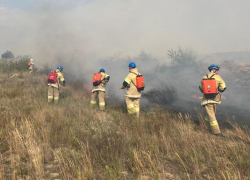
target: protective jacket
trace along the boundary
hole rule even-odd
[[[102,91],[105,92],[105,86],[108,81],[109,81],[110,77],[109,75],[103,72],[101,72],[101,84],[97,86],[94,86],[92,90],[92,92],[98,91]]]
[[[65,80],[63,76],[62,72],[59,72],[61,71],[57,69],[55,72],[57,73],[57,83],[49,83],[48,86],[56,87],[56,88],[60,89],[60,84],[65,84]]]
[[[31,65],[29,67],[30,70],[32,70],[34,66],[34,62],[32,61],[30,61]]]
[[[130,70],[128,75],[125,79],[123,83],[123,88],[127,88],[125,96],[131,98],[140,98],[141,96],[141,92],[138,91],[136,85],[136,77],[137,75],[141,75],[138,71],[138,69],[136,68],[134,68]]]
[[[211,77],[215,79],[216,81],[216,86],[218,91],[218,94],[214,97],[216,98],[210,99],[209,99],[204,96],[203,97],[201,105],[203,106],[207,104],[221,104],[221,94],[220,96],[219,92],[221,92],[225,91],[226,87],[226,85],[224,81],[220,76],[215,74],[216,73],[211,72],[209,73],[208,74],[208,75],[203,76],[203,79],[207,79]],[[199,87],[200,90],[203,94],[203,89],[202,80],[201,83]]]

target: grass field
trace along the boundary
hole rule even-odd
[[[61,90],[60,103],[56,105],[47,104],[47,90],[46,75],[37,75],[31,76],[27,73],[10,79],[11,74],[2,74],[0,76],[0,165],[0,179],[61,179],[65,180],[96,179],[120,180],[124,179],[159,179],[180,180],[184,179],[195,180],[245,180],[250,179],[250,136],[248,128],[232,124],[232,129],[223,129],[225,138],[215,136],[209,133],[206,129],[201,111],[196,113],[201,123],[194,123],[189,114],[176,113],[156,107],[149,110],[142,110],[140,119],[136,120],[127,115],[123,110],[109,104],[105,112],[90,109],[90,95],[81,83],[70,83]]]

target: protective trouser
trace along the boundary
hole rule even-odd
[[[33,68],[31,67],[29,67],[29,72],[30,74],[33,73]]]
[[[49,86],[48,89],[48,102],[50,103],[55,102],[53,103],[57,104],[59,100],[59,89],[57,87]]]
[[[213,103],[209,104],[206,104],[205,106],[207,114],[207,117],[205,119],[206,123],[208,126],[209,128],[209,125],[213,134],[219,134],[221,133],[218,122],[217,122],[215,114],[216,112],[217,104],[212,104]]]
[[[140,106],[139,104],[140,98],[135,98],[125,97],[126,105],[127,105],[127,109],[129,114],[136,114],[137,116],[138,118],[139,116],[140,110]]]
[[[104,96],[105,98],[105,92],[103,91],[94,91],[91,99],[91,105],[92,107],[96,106],[97,102],[97,97],[99,97],[99,106],[100,110],[105,110],[105,101]]]

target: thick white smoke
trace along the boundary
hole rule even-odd
[[[101,58],[115,54],[119,54],[122,56],[128,56],[138,55],[142,50],[157,57],[166,57],[168,49],[179,46],[184,47],[192,47],[199,53],[205,53],[227,51],[236,51],[249,49],[249,45],[248,41],[250,37],[249,33],[248,18],[250,13],[248,9],[250,2],[245,0],[238,2],[231,0],[208,1],[192,0],[191,1],[181,0],[154,1],[150,0],[87,0],[83,1],[77,0],[31,0],[20,3],[18,0],[2,0],[0,3],[0,32],[1,36],[0,47],[0,52],[4,52],[8,49],[18,54],[28,54],[40,62],[50,62],[61,56],[67,58],[71,56],[80,60],[86,60],[90,57]]]

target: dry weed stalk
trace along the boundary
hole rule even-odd
[[[0,89],[1,107],[0,141],[1,145],[0,164],[0,179],[36,178],[41,179],[48,177],[44,169],[46,163],[55,165],[54,170],[63,179],[166,179],[170,177],[174,179],[237,179],[248,180],[250,176],[250,141],[249,130],[232,123],[233,129],[225,131],[226,138],[221,138],[214,136],[203,130],[203,114],[197,111],[196,113],[200,121],[199,126],[193,122],[189,114],[176,113],[155,106],[151,109],[142,110],[140,120],[135,120],[124,113],[122,109],[115,107],[107,107],[107,111],[103,113],[89,109],[90,96],[79,88],[75,90],[69,85],[62,90],[59,105],[48,105],[46,100],[47,90],[46,82],[42,84],[47,77],[41,76],[31,77],[25,74],[23,79],[13,78],[9,81],[5,80],[7,76],[0,74],[2,83]],[[2,160],[7,153],[9,161]]]
[[[25,120],[21,120],[19,127],[16,126],[14,130],[13,130],[11,134],[12,134],[14,142],[11,144],[13,145],[12,150],[12,154],[16,156],[12,156],[14,167],[17,167],[22,166],[21,157],[23,156],[27,156],[24,158],[27,158],[29,164],[27,164],[28,166],[29,172],[35,177],[42,179],[43,175],[44,175],[43,164],[43,154],[40,145],[38,144],[40,140],[37,136],[35,129],[31,122],[26,119]]]

